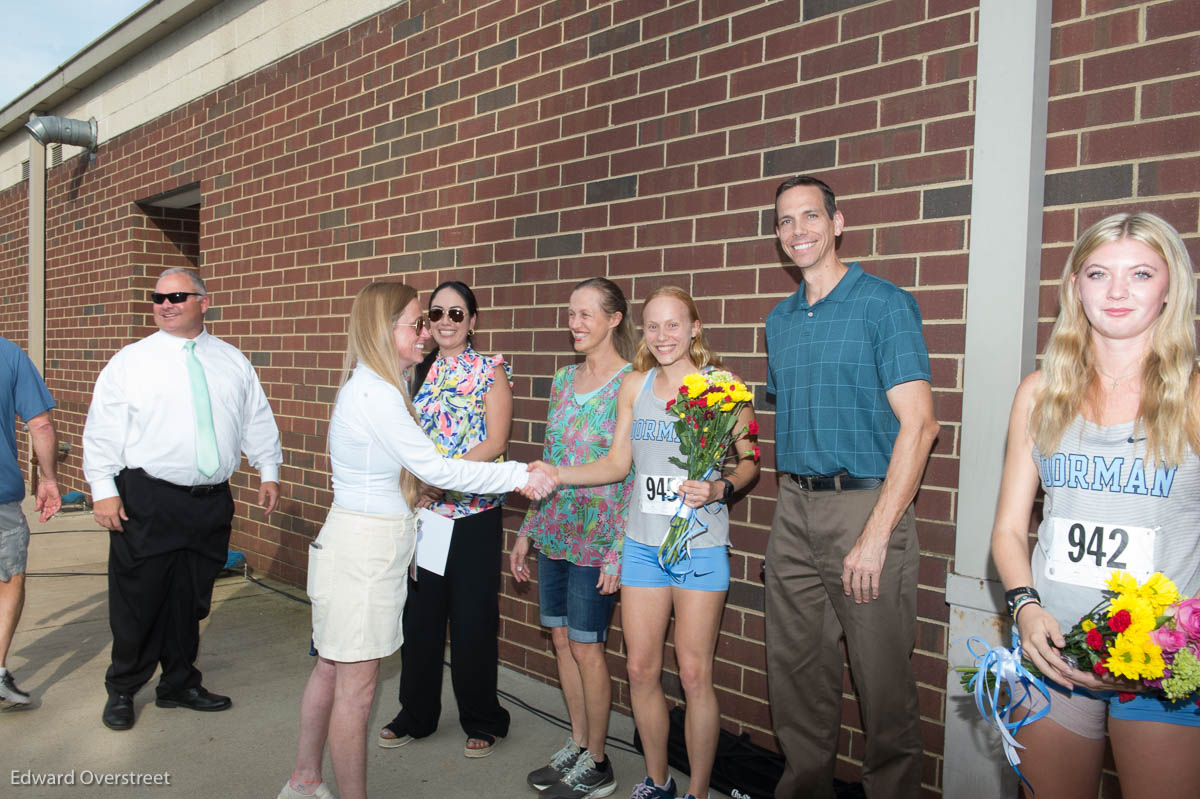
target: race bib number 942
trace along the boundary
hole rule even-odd
[[[1099,587],[1116,571],[1127,572],[1142,582],[1154,572],[1154,547],[1157,529],[1127,525],[1113,525],[1097,522],[1053,517],[1053,540],[1045,566],[1045,575],[1052,580],[1091,587]]]

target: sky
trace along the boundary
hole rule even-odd
[[[0,38],[0,108],[4,107],[85,47],[146,3],[146,0],[4,0],[4,26],[7,32]]]

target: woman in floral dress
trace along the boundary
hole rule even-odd
[[[399,689],[400,711],[381,731],[378,742],[384,749],[403,746],[436,731],[440,714],[444,648],[448,619],[451,639],[451,678],[462,728],[467,737],[464,753],[467,758],[485,758],[508,732],[510,716],[497,699],[499,565],[502,557],[502,494],[469,494],[423,486],[420,505],[455,521],[444,576],[419,568],[417,581],[410,580],[403,622],[402,670]],[[500,461],[507,449],[512,415],[512,395],[503,355],[483,356],[470,346],[477,317],[477,301],[470,287],[458,281],[446,281],[434,289],[428,309],[432,337],[437,346],[416,369],[413,401],[423,429],[441,455],[473,461]]]
[[[589,488],[565,488],[530,508],[509,559],[513,578],[522,583],[531,577],[525,560],[531,546],[537,547],[540,621],[551,632],[562,686],[572,726],[571,736],[546,765],[528,774],[528,783],[549,799],[608,796],[617,786],[604,749],[611,704],[611,685],[604,651],[610,617],[619,583],[624,524],[632,484],[628,477],[620,482]],[[564,367],[556,373],[551,391],[543,461],[570,466],[602,458],[611,444],[616,418],[616,398],[624,375],[629,371],[634,342],[627,303],[619,287],[605,278],[592,278],[576,286],[569,300],[568,321],[576,352],[585,355],[583,363]]]

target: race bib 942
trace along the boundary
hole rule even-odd
[[[1127,572],[1142,582],[1154,572],[1154,547],[1157,529],[1127,525],[1053,517],[1051,521],[1053,532],[1053,542],[1047,555],[1044,576],[1057,581],[1098,588],[1116,571]]]

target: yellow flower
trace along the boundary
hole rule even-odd
[[[1160,572],[1156,572],[1143,584],[1138,589],[1139,596],[1149,601],[1153,607],[1155,615],[1161,615],[1165,609],[1180,598],[1179,591],[1173,582]]]
[[[721,403],[723,397],[720,393],[712,392],[705,397],[707,407],[712,407]]]
[[[1125,593],[1117,596],[1110,603],[1106,612],[1109,619],[1121,610],[1127,610],[1132,618],[1128,632],[1139,632],[1147,633],[1154,629],[1158,614],[1149,600],[1143,598],[1136,593]]]
[[[708,387],[708,382],[700,373],[694,373],[684,377],[683,382],[685,388],[690,399],[694,399],[704,392]]]
[[[1106,586],[1107,590],[1120,594],[1132,592],[1136,592],[1138,585],[1137,580],[1129,573],[1122,571],[1114,571],[1106,582]]]
[[[725,402],[721,404],[720,409],[723,412],[727,412],[732,411],[735,406],[735,402]]]
[[[1108,651],[1109,657],[1105,665],[1112,674],[1132,680],[1155,679],[1162,677],[1165,667],[1160,647],[1149,640],[1144,633],[1132,635],[1127,632],[1118,636]]]
[[[1085,633],[1093,629],[1097,626],[1091,619],[1085,619],[1081,621],[1081,628]]]

